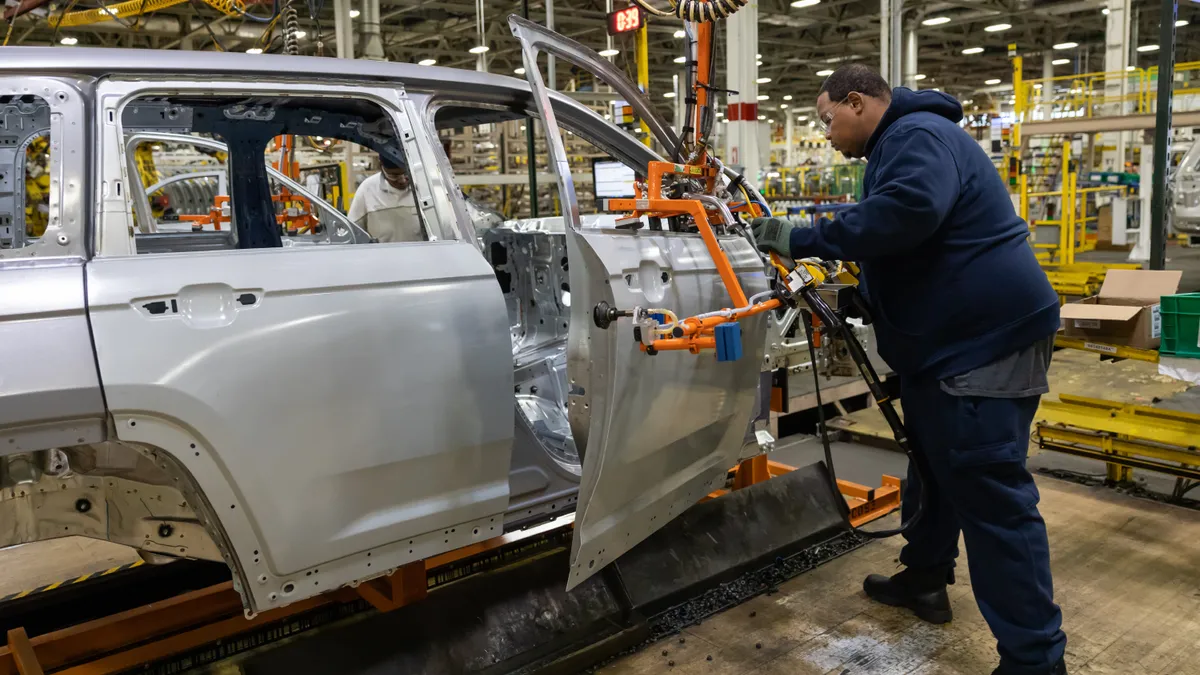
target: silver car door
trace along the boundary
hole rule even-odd
[[[581,45],[530,22],[510,16],[510,26],[522,45],[525,70],[542,118],[566,221],[572,300],[568,352],[570,424],[583,464],[568,588],[574,587],[674,518],[725,481],[727,471],[737,463],[755,403],[766,328],[765,314],[743,323],[745,356],[737,362],[717,362],[713,354],[664,353],[650,357],[639,350],[628,324],[616,324],[603,331],[592,320],[592,309],[602,300],[618,308],[668,307],[683,317],[732,305],[699,235],[583,227],[560,131],[536,58],[542,49],[597,75],[626,98],[664,145],[673,145],[673,136],[638,90],[602,58]],[[748,296],[768,289],[758,253],[740,236],[720,240]]]
[[[133,255],[128,200],[117,200],[119,182],[128,180],[120,122],[123,108],[134,97],[167,90],[199,97],[250,91],[257,100],[354,98],[374,102],[396,129],[431,238],[441,239],[452,227],[432,205],[422,168],[429,155],[429,141],[411,130],[398,90],[283,83],[104,81],[99,86],[105,218],[100,227],[103,254],[87,266],[89,308],[106,399],[120,439],[147,447],[178,475],[187,476],[252,608],[260,611],[386,572],[400,565],[499,534],[509,495],[508,473],[513,435],[511,351],[504,302],[491,269],[471,242],[456,240]]]

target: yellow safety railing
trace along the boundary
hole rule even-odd
[[[1157,90],[1157,66],[1146,69],[1135,68],[1122,72],[1098,72],[1068,75],[1037,79],[1022,79],[1015,83],[1014,97],[1017,103],[1015,111],[1021,121],[1028,122],[1034,119],[1034,111],[1050,106],[1049,117],[1044,112],[1040,119],[1047,119],[1054,116],[1099,117],[1135,114],[1149,114],[1154,112]],[[1200,61],[1176,64],[1175,95],[1200,94]],[[1046,86],[1051,90],[1050,100],[1043,101]]]
[[[147,14],[189,1],[187,0],[125,0],[127,1],[96,8],[66,12],[51,16],[47,20],[50,26],[57,28],[67,28],[93,24],[138,15]],[[246,12],[242,0],[202,0],[207,4],[228,16]]]

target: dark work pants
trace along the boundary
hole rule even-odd
[[[910,463],[902,508],[905,520],[915,510],[921,490],[927,493],[926,511],[908,533],[899,560],[910,569],[953,568],[960,531],[967,547],[970,578],[977,604],[998,642],[1003,673],[1043,675],[1064,655],[1066,638],[1061,629],[1061,610],[1054,604],[1046,527],[1038,510],[1039,492],[1025,464],[1031,426],[1039,396],[1007,399],[949,395],[936,382],[909,378],[902,382],[902,402],[906,429],[916,448],[927,459],[932,485],[923,485]]]

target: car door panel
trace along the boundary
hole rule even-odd
[[[429,243],[128,257],[95,260],[88,269],[89,303],[101,374],[110,411],[116,416],[143,413],[186,426],[211,452],[238,499],[253,528],[273,574],[283,576],[382,545],[503,512],[508,501],[508,467],[512,434],[510,351],[503,302],[489,267],[470,243]]]
[[[736,362],[718,362],[713,353],[665,352],[654,356],[642,352],[629,323],[619,321],[603,330],[592,320],[592,311],[600,301],[621,309],[668,308],[682,317],[733,306],[712,259],[699,235],[584,227],[552,100],[540,73],[538,55],[543,49],[587,71],[621,92],[663,145],[674,147],[674,135],[638,89],[600,56],[578,43],[518,17],[509,17],[510,27],[522,45],[524,68],[542,119],[563,206],[573,299],[568,340],[569,420],[584,463],[567,588],[573,588],[722,484],[729,469],[737,463],[755,406],[767,324],[765,314],[741,322],[745,356]],[[721,244],[748,296],[768,289],[763,263],[754,247],[739,237],[722,237]]]

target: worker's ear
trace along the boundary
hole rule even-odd
[[[856,114],[861,114],[865,109],[865,102],[861,94],[857,92],[850,92],[847,96],[847,105],[852,108]]]

